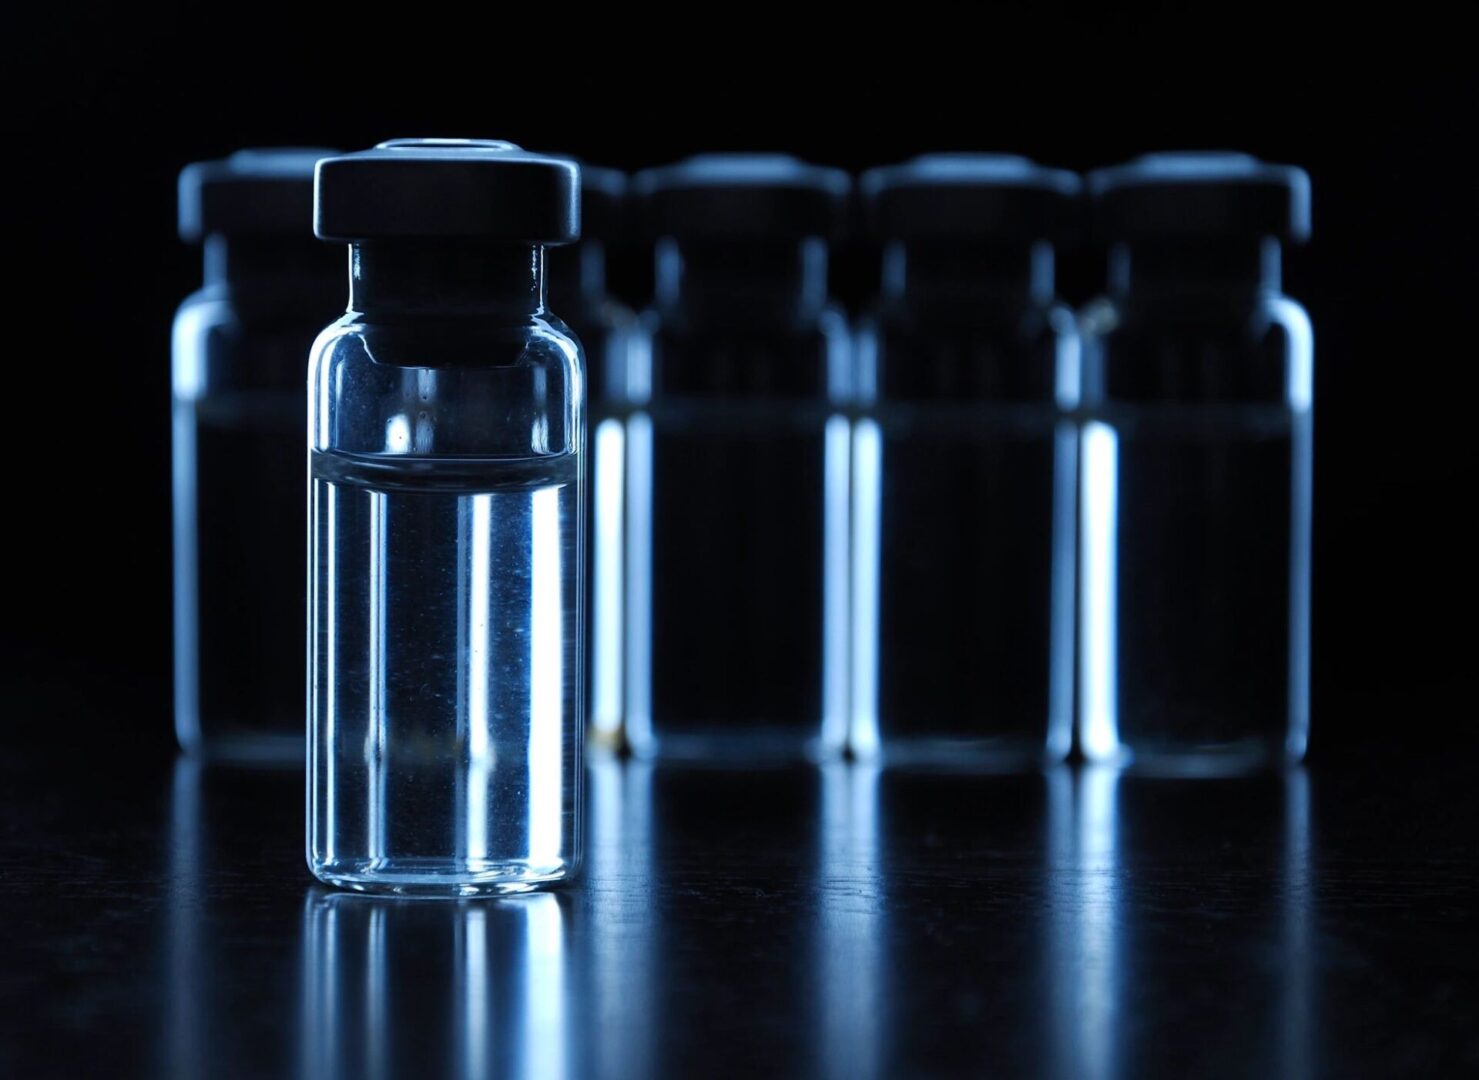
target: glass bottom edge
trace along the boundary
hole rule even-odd
[[[1215,746],[1122,745],[1112,752],[1085,756],[1087,765],[1117,768],[1126,774],[1153,777],[1182,778],[1215,778],[1254,775],[1298,766],[1304,758],[1304,751],[1261,740],[1247,741]]]
[[[364,862],[309,866],[314,876],[324,883],[357,893],[415,899],[465,899],[486,896],[508,896],[555,888],[573,882],[577,872],[577,866],[569,865],[531,870],[522,863],[496,864],[482,870],[438,872],[427,868],[393,869],[369,869]]]

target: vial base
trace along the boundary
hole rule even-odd
[[[1170,778],[1229,777],[1280,769],[1298,764],[1304,757],[1304,742],[1267,737],[1251,737],[1217,743],[1190,744],[1153,740],[1138,742],[1134,747],[1122,746],[1112,753],[1089,757],[1092,763],[1116,766],[1133,774]]]
[[[710,762],[726,765],[738,763],[759,764],[805,761],[819,762],[838,758],[842,752],[841,738],[824,740],[812,735],[783,729],[743,728],[727,731],[706,730],[699,733],[667,732],[657,737],[647,732],[646,725],[639,724],[629,729],[628,745],[633,756],[639,759],[697,763]],[[812,731],[821,726],[819,721]]]
[[[1047,747],[1042,739],[998,738],[921,738],[885,738],[877,748],[855,747],[854,754],[860,760],[890,768],[991,773],[1034,772],[1062,762],[1067,756],[1067,745],[1058,750]]]
[[[199,760],[229,763],[301,766],[304,760],[305,742],[301,734],[286,735],[230,732],[203,734],[199,728],[181,720],[177,725],[177,735],[183,750],[191,757]]]
[[[417,898],[459,898],[516,894],[554,887],[574,879],[576,868],[573,864],[537,865],[521,860],[503,861],[475,860],[450,865],[444,861],[404,857],[388,864],[359,861],[338,861],[310,866],[314,875],[324,883],[362,893]]]

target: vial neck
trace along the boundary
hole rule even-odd
[[[1047,304],[1053,298],[1055,269],[1053,248],[1046,242],[1023,244],[978,243],[962,246],[957,242],[943,244],[891,242],[884,249],[880,289],[885,302],[897,302],[909,305],[976,306],[983,300],[1000,300],[1022,304]]]
[[[585,240],[577,244],[547,248],[545,256],[545,273],[549,302],[557,315],[562,309],[573,305],[584,306],[601,302],[606,297],[606,260],[604,244],[596,240]]]
[[[681,309],[692,316],[741,314],[748,318],[780,317],[789,318],[820,313],[827,301],[827,245],[819,238],[779,242],[731,241],[682,242],[664,237],[656,246],[655,295],[659,310]]]
[[[1276,238],[1208,240],[1193,242],[1154,242],[1118,243],[1110,249],[1108,276],[1111,295],[1125,300],[1143,297],[1186,296],[1255,297],[1281,289],[1281,246]]]
[[[322,295],[329,286],[342,288],[343,256],[339,250],[318,242],[311,237],[249,236],[230,236],[215,234],[206,237],[203,246],[203,276],[206,287],[228,287],[234,290],[304,292]]]
[[[350,246],[350,311],[362,313],[413,315],[525,315],[544,311],[543,246],[461,240],[416,238],[357,243]]]

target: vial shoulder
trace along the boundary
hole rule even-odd
[[[1273,292],[1250,296],[1204,296],[1129,303],[1117,298],[1101,298],[1087,304],[1079,315],[1086,390],[1090,397],[1124,401],[1199,402],[1263,401],[1290,404],[1308,403],[1311,397],[1313,336],[1309,317],[1297,302]]]
[[[1178,350],[1202,346],[1219,350],[1276,351],[1308,351],[1314,336],[1309,316],[1297,301],[1277,293],[1265,293],[1250,297],[1195,297],[1153,302],[1129,302],[1104,296],[1091,301],[1082,308],[1077,317],[1077,330],[1087,345],[1100,351]]]
[[[313,344],[312,357],[314,371],[362,365],[405,369],[530,367],[572,369],[581,365],[582,346],[574,331],[555,315],[543,314],[513,323],[495,323],[479,320],[412,320],[378,323],[352,311],[323,329]]]

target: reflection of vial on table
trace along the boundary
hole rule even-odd
[[[625,434],[624,398],[627,352],[636,321],[631,310],[611,296],[606,285],[606,253],[620,235],[626,178],[618,171],[581,164],[581,239],[578,244],[555,248],[546,253],[549,302],[580,340],[586,365],[589,464],[586,489],[585,686],[584,713],[593,744],[612,751],[622,745],[623,583]]]
[[[302,491],[305,355],[317,332],[339,306],[344,270],[342,257],[314,242],[311,231],[313,164],[332,150],[244,150],[224,160],[189,165],[180,176],[179,225],[183,239],[204,242],[205,284],[178,309],[173,334],[173,390],[175,717],[179,744],[194,755],[302,761],[303,752],[304,655],[301,640],[304,580],[302,538],[307,517]]]
[[[1070,418],[1078,393],[1078,343],[1071,313],[1054,299],[1054,242],[1072,222],[1079,178],[1014,156],[934,155],[867,173],[861,183],[873,227],[885,249],[880,308],[860,331],[853,482],[854,633],[851,741],[855,753],[895,762],[1032,766],[1065,757],[1071,746],[1075,435]]]
[[[1100,171],[1089,178],[1098,230],[1110,243],[1109,294],[1084,312],[1084,415],[1082,454],[1079,737],[1086,757],[1181,772],[1221,771],[1302,758],[1307,740],[1312,422],[1312,333],[1305,311],[1280,292],[1280,242],[1304,240],[1309,233],[1309,183],[1303,171],[1234,154],[1167,154]]]
[[[521,890],[569,878],[578,867],[581,764],[580,554],[584,424],[583,374],[578,344],[544,304],[543,246],[578,237],[577,167],[572,162],[529,154],[502,143],[410,139],[319,164],[316,232],[352,245],[349,313],[319,337],[310,371],[311,527],[309,862],[316,876],[360,890],[445,895]]]
[[[649,227],[657,238],[655,305],[645,318],[649,335],[632,354],[629,381],[635,404],[629,427],[627,731],[634,753],[680,757],[791,756],[840,751],[845,733],[848,422],[842,413],[849,366],[845,321],[827,297],[827,239],[841,223],[848,177],[782,156],[714,155],[643,173],[634,182]]]

